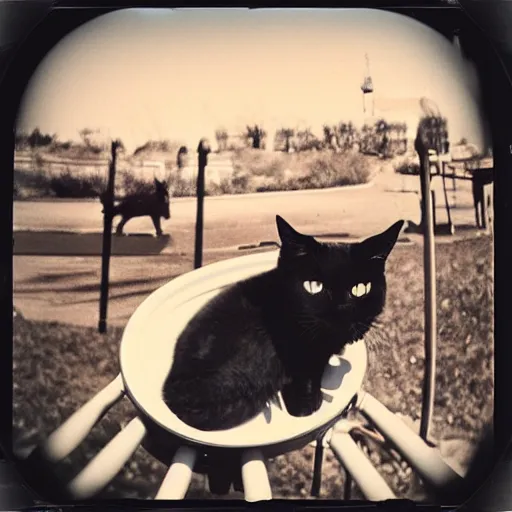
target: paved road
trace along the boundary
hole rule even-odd
[[[384,229],[400,218],[418,222],[419,218],[418,196],[412,192],[418,188],[418,177],[404,177],[388,172],[378,176],[371,187],[342,188],[316,191],[299,191],[280,193],[264,193],[241,196],[211,197],[205,199],[205,249],[217,249],[262,241],[276,239],[275,215],[280,214],[298,229],[314,235],[327,234],[333,236],[340,234],[356,237],[366,236]],[[96,202],[14,202],[14,230],[66,230],[86,232],[100,232],[102,228],[101,206]],[[195,199],[175,198],[171,209],[172,219],[163,222],[163,230],[173,235],[173,245],[169,250],[189,251],[195,223],[196,207]],[[469,185],[463,184],[457,192],[458,208],[453,212],[456,224],[473,223]],[[125,229],[130,233],[150,233],[154,231],[149,217],[131,220]],[[438,219],[442,221],[446,218],[441,201],[440,180],[434,180],[439,204],[437,210]]]
[[[244,254],[237,246],[267,240],[277,240],[274,214],[279,213],[300,230],[315,235],[327,235],[334,238],[344,235],[357,238],[378,232],[400,218],[419,221],[419,207],[417,194],[401,190],[414,190],[417,186],[418,177],[402,177],[391,174],[381,173],[370,188],[267,194],[221,198],[207,198],[205,205],[205,264]],[[35,320],[60,321],[73,324],[97,326],[100,273],[100,257],[82,257],[14,256],[14,303],[27,318]],[[127,257],[112,257],[110,280],[109,323],[123,326],[141,301],[157,288],[176,276],[192,269],[194,241],[195,202],[192,198],[174,201],[171,220],[163,225],[172,235],[172,242],[163,252],[166,256]],[[101,209],[97,203],[72,202],[62,203],[40,202],[19,202],[14,204],[14,221],[16,229],[67,230],[99,232],[102,226]],[[457,192],[457,209],[453,211],[456,225],[474,223],[471,202],[470,186],[463,185]],[[152,223],[145,219],[134,219],[127,227],[129,232],[152,232]],[[441,222],[446,217],[442,208],[438,208],[438,217]]]

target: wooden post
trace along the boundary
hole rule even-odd
[[[197,202],[196,223],[195,244],[194,267],[196,269],[202,267],[203,245],[204,204],[205,184],[205,169],[207,165],[208,154],[209,154],[211,150],[208,141],[203,138],[199,143],[197,150],[198,154],[198,164],[197,187]]]
[[[112,212],[114,200],[114,189],[116,166],[117,149],[120,145],[120,141],[113,141],[111,145],[111,161],[110,161],[108,178],[106,194],[104,202],[104,226],[103,233],[102,256],[100,295],[99,318],[98,329],[100,333],[105,333],[107,329],[107,316],[108,302],[109,280],[109,269],[111,250],[112,222]]]
[[[424,242],[423,250],[424,254],[424,319],[425,339],[424,343],[425,351],[425,365],[423,387],[423,398],[420,429],[420,435],[424,440],[428,438],[434,402],[436,366],[436,337],[437,333],[436,320],[436,295],[434,227],[432,194],[431,196],[430,161],[426,147],[420,155],[421,168],[419,172],[423,174],[422,185],[422,191],[424,210],[423,226]]]

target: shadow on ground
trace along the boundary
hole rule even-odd
[[[37,286],[54,283],[61,279],[65,279],[67,275],[52,275],[41,275],[24,281],[20,281],[16,290],[16,294],[25,295],[30,295],[36,293],[53,293],[55,292],[73,294],[89,294],[96,293],[93,297],[87,296],[77,300],[66,300],[67,305],[91,303],[97,303],[100,290],[100,282],[89,283],[56,288],[53,286]],[[154,277],[147,277],[136,279],[125,279],[121,281],[111,281],[109,284],[109,300],[132,298],[140,296],[146,296],[152,293],[153,291],[179,275],[180,274],[171,274],[173,275]],[[95,272],[83,273],[93,277]],[[129,289],[120,293],[115,292],[121,289]],[[23,286],[27,283],[35,286]]]
[[[44,232],[32,231],[18,231],[13,233],[13,255],[67,256],[101,256],[103,243],[103,233],[87,233],[48,231]],[[145,256],[159,254],[173,242],[171,235],[166,234],[156,238],[150,234],[132,234],[121,236],[112,235],[111,256]]]

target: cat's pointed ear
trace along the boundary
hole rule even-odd
[[[281,240],[283,249],[288,250],[292,250],[296,255],[306,252],[307,247],[315,240],[311,237],[298,232],[280,216],[276,214],[276,220],[279,236]]]
[[[359,244],[359,249],[364,257],[371,260],[375,259],[378,260],[386,260],[394,246],[396,242],[404,224],[404,220],[402,220],[395,223],[385,231],[377,235],[367,238]]]

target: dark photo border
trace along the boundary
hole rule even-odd
[[[0,209],[0,226],[5,241],[0,245],[2,280],[0,316],[4,339],[0,347],[0,448],[4,459],[0,467],[11,467],[15,474],[19,469],[11,463],[12,429],[12,254],[13,188],[14,128],[17,113],[24,90],[33,72],[45,55],[66,35],[84,23],[110,11],[130,7],[298,7],[303,8],[340,7],[378,8],[410,16],[446,35],[450,34],[455,26],[459,27],[468,57],[475,61],[482,85],[484,108],[490,124],[495,168],[494,194],[495,290],[495,351],[494,458],[485,462],[495,470],[485,485],[480,476],[471,481],[475,490],[482,486],[481,491],[465,506],[467,510],[481,510],[512,509],[512,492],[509,485],[489,489],[489,485],[499,486],[501,481],[512,480],[512,450],[508,449],[512,435],[512,410],[510,397],[512,388],[512,349],[509,306],[512,287],[512,261],[510,250],[512,227],[511,195],[512,191],[512,34],[512,9],[502,9],[505,2],[468,0],[459,6],[451,1],[406,1],[298,2],[291,4],[247,2],[190,2],[117,0],[63,1],[28,0],[0,4],[0,38],[0,169]],[[212,500],[204,501],[188,500],[174,503],[125,500],[85,502],[83,510],[104,510],[108,507],[143,509],[181,508],[245,509],[251,506],[261,509],[325,509],[343,506],[354,506],[354,502],[280,500],[254,505],[237,501]],[[0,509],[12,509],[36,504],[36,495],[16,494],[16,488],[2,483],[3,473],[0,469]],[[394,501],[386,507],[392,511],[401,506]],[[415,504],[414,510],[434,508]],[[502,28],[508,23],[508,34]]]

